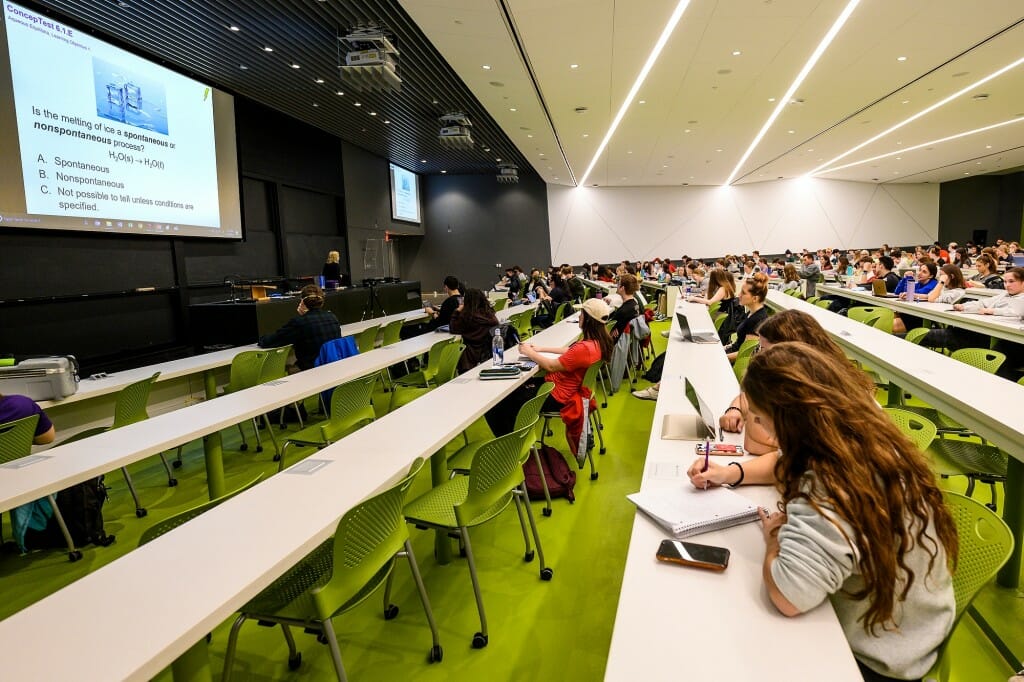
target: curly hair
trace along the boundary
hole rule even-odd
[[[885,631],[896,627],[897,602],[905,599],[916,577],[905,558],[917,546],[929,554],[928,570],[930,574],[942,548],[951,567],[958,553],[958,533],[925,456],[864,391],[847,390],[847,371],[822,351],[800,342],[784,342],[754,356],[742,383],[752,407],[771,417],[782,453],[775,466],[776,486],[781,496],[780,510],[791,500],[802,499],[827,518],[832,513],[850,527],[853,536],[846,539],[858,551],[863,589],[849,593],[853,599],[867,599],[869,603],[863,617],[863,628],[872,635],[879,626]],[[807,473],[813,472],[813,486],[808,487]],[[934,524],[934,535],[929,533],[929,523]]]

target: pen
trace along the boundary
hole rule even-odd
[[[704,465],[702,469],[702,473],[707,472],[709,468],[710,441],[710,440],[706,438],[705,441],[705,460]],[[705,480],[704,489],[706,490],[708,486],[707,480]]]

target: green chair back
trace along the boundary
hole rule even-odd
[[[466,347],[464,343],[449,343],[442,348],[440,358],[437,365],[437,370],[433,377],[433,382],[437,387],[447,382],[455,377],[457,369],[458,363]]]
[[[0,463],[7,463],[21,458],[30,454],[39,416],[35,414],[0,425]]]
[[[605,364],[603,360],[599,360],[586,369],[582,382],[582,386],[590,390],[593,395],[596,395],[597,385],[597,381],[601,371]],[[544,382],[547,384],[551,384],[553,390],[553,383],[549,382]]]
[[[728,315],[723,313],[714,318],[714,324],[716,331],[720,331],[723,324],[728,317]]]
[[[953,352],[950,356],[954,359],[985,371],[991,374],[995,373],[1005,361],[1006,357],[1003,353],[994,350],[975,348],[965,348]]]
[[[356,426],[360,426],[375,420],[375,414],[371,401],[377,376],[373,375],[352,380],[335,388],[331,397],[329,420],[319,425],[323,443],[333,442]]]
[[[536,425],[536,421],[485,444],[477,451],[470,469],[466,499],[453,508],[459,526],[466,526],[479,517],[486,515],[490,518],[495,510],[504,508],[511,500],[512,491],[523,479],[522,459],[525,446]]]
[[[892,310],[888,308],[877,306],[856,306],[848,309],[847,314],[848,318],[866,324],[868,320],[874,317],[880,317],[888,321],[889,330],[891,333],[892,322],[894,315]]]
[[[709,305],[708,310],[710,317],[714,319],[719,310],[721,305],[721,301],[717,301]]]
[[[500,311],[505,309],[509,301],[508,297],[503,297],[493,301],[493,308],[495,312]]]
[[[197,506],[174,515],[155,524],[146,529],[140,537],[138,545],[141,546],[174,529],[197,517],[206,511],[239,494],[255,486],[263,478],[263,473],[259,473],[252,481],[233,491]]]
[[[156,372],[150,377],[128,385],[119,392],[116,398],[113,423],[110,428],[114,429],[148,419],[148,414],[146,408],[152,385],[161,372]]]
[[[261,368],[258,383],[260,384],[279,379],[285,377],[287,373],[287,362],[293,346],[289,345],[273,348],[267,350],[267,355]]]
[[[920,345],[925,335],[930,331],[929,328],[923,327],[919,327],[908,330],[904,338],[907,341],[915,344]]]
[[[818,303],[820,297],[816,296],[810,296],[805,299],[807,303],[813,304],[817,304],[817,301]]]
[[[395,320],[384,325],[381,329],[382,343],[382,347],[385,346],[391,345],[400,341],[400,335],[403,324],[403,320]]]
[[[554,319],[554,323],[561,322],[568,315],[570,315],[575,311],[571,302],[565,302],[557,308]]]
[[[994,512],[983,504],[963,495],[943,490],[943,496],[957,526],[959,542],[959,551],[956,571],[953,577],[957,618],[959,619],[978,591],[991,580],[1011,555],[1014,545],[1014,538],[1007,524]]]
[[[261,350],[244,351],[236,355],[233,359],[230,367],[229,382],[224,392],[232,393],[258,385],[263,365],[270,352],[262,349]]]
[[[533,310],[526,310],[510,317],[510,321],[516,329],[520,339],[524,339],[531,335],[532,331],[532,320]]]
[[[378,324],[367,328],[360,332],[354,335],[355,341],[360,354],[368,352],[374,349],[377,335],[380,329],[380,325]]]
[[[914,443],[917,448],[923,452],[929,447],[936,437],[937,433],[937,428],[934,423],[922,416],[910,411],[886,407],[885,411],[903,433]]]
[[[535,396],[524,403],[518,411],[515,423],[514,430],[518,430],[537,423],[544,402],[555,386],[552,382],[544,382],[538,390]]]
[[[822,308],[827,309],[831,306],[831,300],[820,299],[816,301],[815,300],[814,305]]]
[[[877,315],[871,317],[864,321],[864,324],[881,330],[890,334],[892,333],[892,318],[888,318],[883,315]]]

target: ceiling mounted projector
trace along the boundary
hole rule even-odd
[[[362,92],[370,91],[395,92],[400,91],[402,82],[396,72],[399,53],[383,29],[374,25],[357,27],[345,36],[338,38],[341,48],[345,53],[345,63],[338,66],[342,82],[351,89]]]
[[[503,163],[498,166],[499,174],[495,177],[499,183],[506,184],[517,184],[519,180],[518,171],[518,165],[507,163]]]
[[[470,128],[472,124],[468,116],[460,112],[453,112],[440,117],[439,120],[442,125],[439,134],[439,141],[441,145],[452,149],[472,149],[474,145],[471,135]]]

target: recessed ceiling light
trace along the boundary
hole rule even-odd
[[[976,165],[981,165],[982,162],[978,161],[980,162],[976,162]]]
[[[448,172],[445,170],[440,170],[441,174],[445,174]]]
[[[794,134],[795,132],[796,131],[791,129],[787,131],[790,134]]]
[[[240,64],[239,67],[240,70],[248,70],[248,68],[246,65],[242,64]]]
[[[426,162],[426,160],[425,159],[421,159],[420,162],[421,163],[425,164]]]
[[[516,112],[517,110],[517,108],[513,107],[509,109],[512,112]]]
[[[527,137],[532,139],[533,137],[533,135],[532,134],[528,134]]]
[[[558,176],[554,176],[554,180],[559,180],[559,177]]]
[[[579,65],[577,64],[571,64],[570,67],[572,69],[578,69]]]
[[[898,156],[896,156],[895,159],[898,160],[902,160],[902,157]]]
[[[642,105],[645,104],[646,104],[646,100],[639,100],[639,102],[638,103]]]
[[[236,32],[240,31],[240,28],[238,26],[232,25],[228,27],[230,31]]]
[[[985,149],[991,149],[992,147],[992,145],[986,145]]]
[[[970,173],[968,172],[964,172],[964,175],[970,175]]]
[[[741,55],[741,51],[737,50],[732,51],[732,53],[733,56],[739,56]]]
[[[775,102],[776,100],[776,98],[772,97],[773,98],[768,98],[768,102]]]
[[[269,53],[274,51],[272,47],[266,46],[268,47],[264,47],[263,50],[264,51]]]
[[[668,168],[668,165],[664,165],[661,167],[665,168]]]
[[[377,116],[377,112],[371,112],[373,111],[369,112],[369,115],[373,116]]]
[[[344,96],[344,92],[339,90],[335,93],[339,96]]]
[[[489,152],[491,151],[489,147],[485,147],[484,150],[485,152]]]
[[[813,148],[809,148],[808,147],[807,152],[813,152],[814,150]]]
[[[803,66],[784,95],[778,103],[730,174],[724,184],[730,186],[743,166],[780,114],[785,105],[794,95],[807,76],[856,8],[860,0],[849,0],[843,10],[831,26]]]
[[[902,99],[901,104],[905,104],[904,105],[909,103],[909,100],[903,100]]]
[[[354,106],[359,107],[363,106],[362,105],[360,102],[356,102],[355,101]]]
[[[589,134],[585,133],[581,136],[584,138],[588,138],[589,136]]]
[[[898,56],[897,59],[897,61],[903,62],[907,60],[907,57],[905,56]]]
[[[485,65],[487,64],[481,66],[485,70],[491,70],[492,67],[489,65]]]
[[[390,120],[385,119],[383,122],[386,125],[390,124]]]
[[[302,67],[296,63],[292,63],[290,66],[294,69],[298,69]]]
[[[317,84],[323,84],[324,82],[324,80],[320,78],[318,78],[313,81]]]
[[[496,162],[501,162],[501,158],[496,158]]]
[[[432,104],[437,105],[439,103],[438,100],[434,99],[433,101],[432,99]]]
[[[633,154],[633,151],[627,151],[627,154]]]
[[[319,107],[319,104],[314,102],[313,104],[312,102],[312,106],[315,107]]]
[[[720,153],[721,152],[724,150],[720,148],[716,148],[715,151]]]
[[[684,129],[684,133],[690,133],[691,131],[691,129]]]

